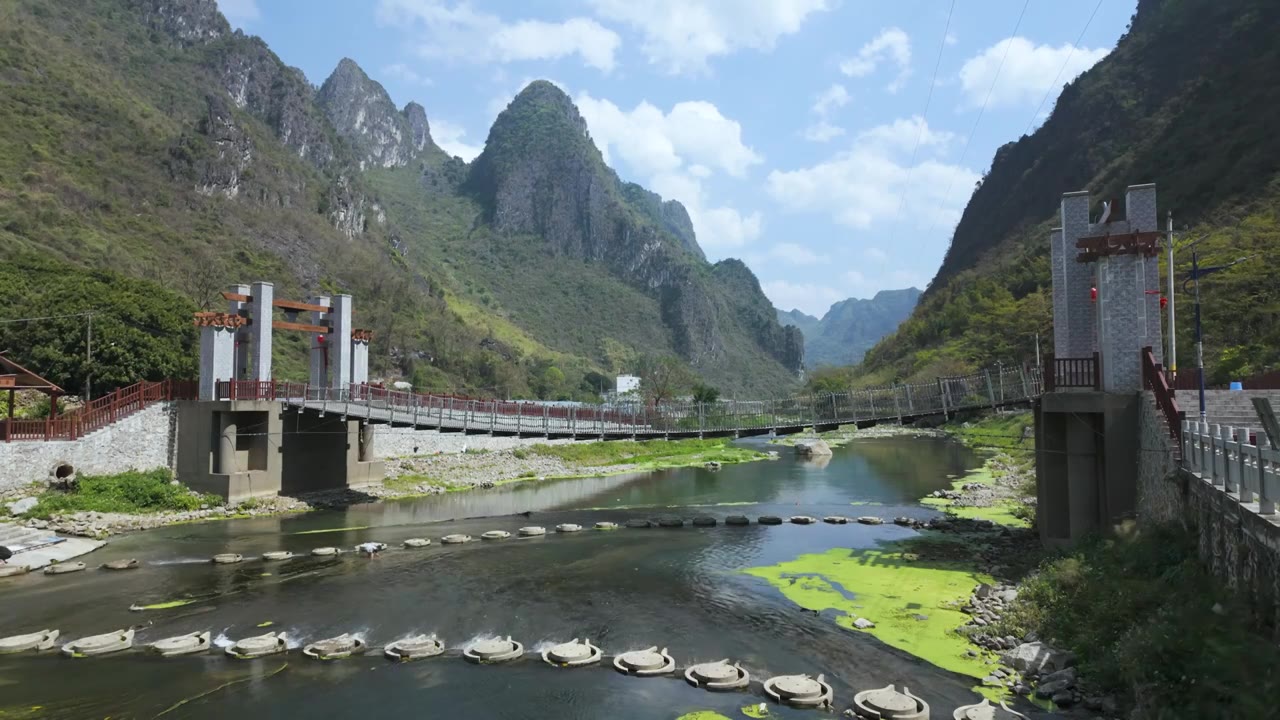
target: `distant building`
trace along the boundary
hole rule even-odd
[[[631,375],[618,375],[616,381],[616,393],[619,395],[638,392],[640,388],[640,377]]]

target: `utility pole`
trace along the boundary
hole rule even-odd
[[[1193,250],[1192,257],[1192,274],[1187,280],[1194,283],[1195,321],[1195,329],[1200,417],[1201,423],[1206,422],[1205,379],[1204,369],[1199,281],[1200,277],[1224,270],[1251,259],[1256,256],[1241,257],[1227,264],[1202,268],[1198,265],[1198,253]]]
[[[1040,338],[1040,334],[1037,332],[1035,336],[1036,367],[1038,368],[1042,367],[1041,353]]]
[[[86,366],[85,393],[84,402],[88,403],[91,399],[92,347],[92,312],[87,317],[86,348]]]
[[[1174,235],[1172,213],[1170,210],[1167,215],[1167,229],[1168,267],[1167,271],[1168,279],[1168,350],[1166,359],[1171,374],[1176,378],[1177,368],[1175,293],[1174,276],[1175,272],[1174,257]]]

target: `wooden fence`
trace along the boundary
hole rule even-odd
[[[156,402],[196,398],[198,387],[194,381],[165,380],[156,382],[143,381],[100,397],[81,407],[57,416],[41,419],[0,420],[0,436],[5,442],[28,440],[74,440],[135,413]]]

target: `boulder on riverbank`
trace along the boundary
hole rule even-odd
[[[823,457],[832,455],[832,451],[830,447],[824,440],[818,439],[796,441],[794,446],[796,454],[802,457]]]
[[[1065,669],[1075,664],[1075,658],[1073,654],[1068,652],[1057,650],[1041,642],[1037,641],[1024,643],[1004,653],[1000,658],[1003,663],[1024,673],[1033,672],[1042,674]]]

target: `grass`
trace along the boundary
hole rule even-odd
[[[1018,597],[994,633],[1020,636],[1030,630],[1077,654],[1082,672],[1092,688],[1115,696],[1134,710],[1120,715],[1138,720],[1161,720],[1165,718],[1258,718],[1274,716],[1274,699],[1280,690],[1280,647],[1248,623],[1249,611],[1198,560],[1196,535],[1178,525],[1119,526],[1113,538],[1089,540],[1065,555],[1046,560],[1037,572],[1024,582]]]
[[[171,484],[172,475],[165,468],[145,472],[133,471],[113,475],[81,476],[75,488],[68,491],[49,489],[39,496],[37,505],[24,516],[47,519],[54,515],[90,511],[94,512],[140,514],[197,510],[203,505],[221,505],[223,500],[215,495],[195,493],[183,486]]]
[[[1034,452],[1034,436],[1026,433],[1027,429],[1033,427],[1034,419],[1032,413],[1028,412],[996,414],[986,416],[977,421],[945,426],[946,431],[971,447],[982,449],[1003,450],[1012,454]]]
[[[668,467],[714,461],[727,464],[763,459],[768,455],[753,450],[731,446],[729,439],[684,439],[680,440],[619,441],[554,445],[539,444],[530,447],[529,451],[539,455],[556,458],[575,465],[589,467],[601,467],[624,464],[651,467]]]

